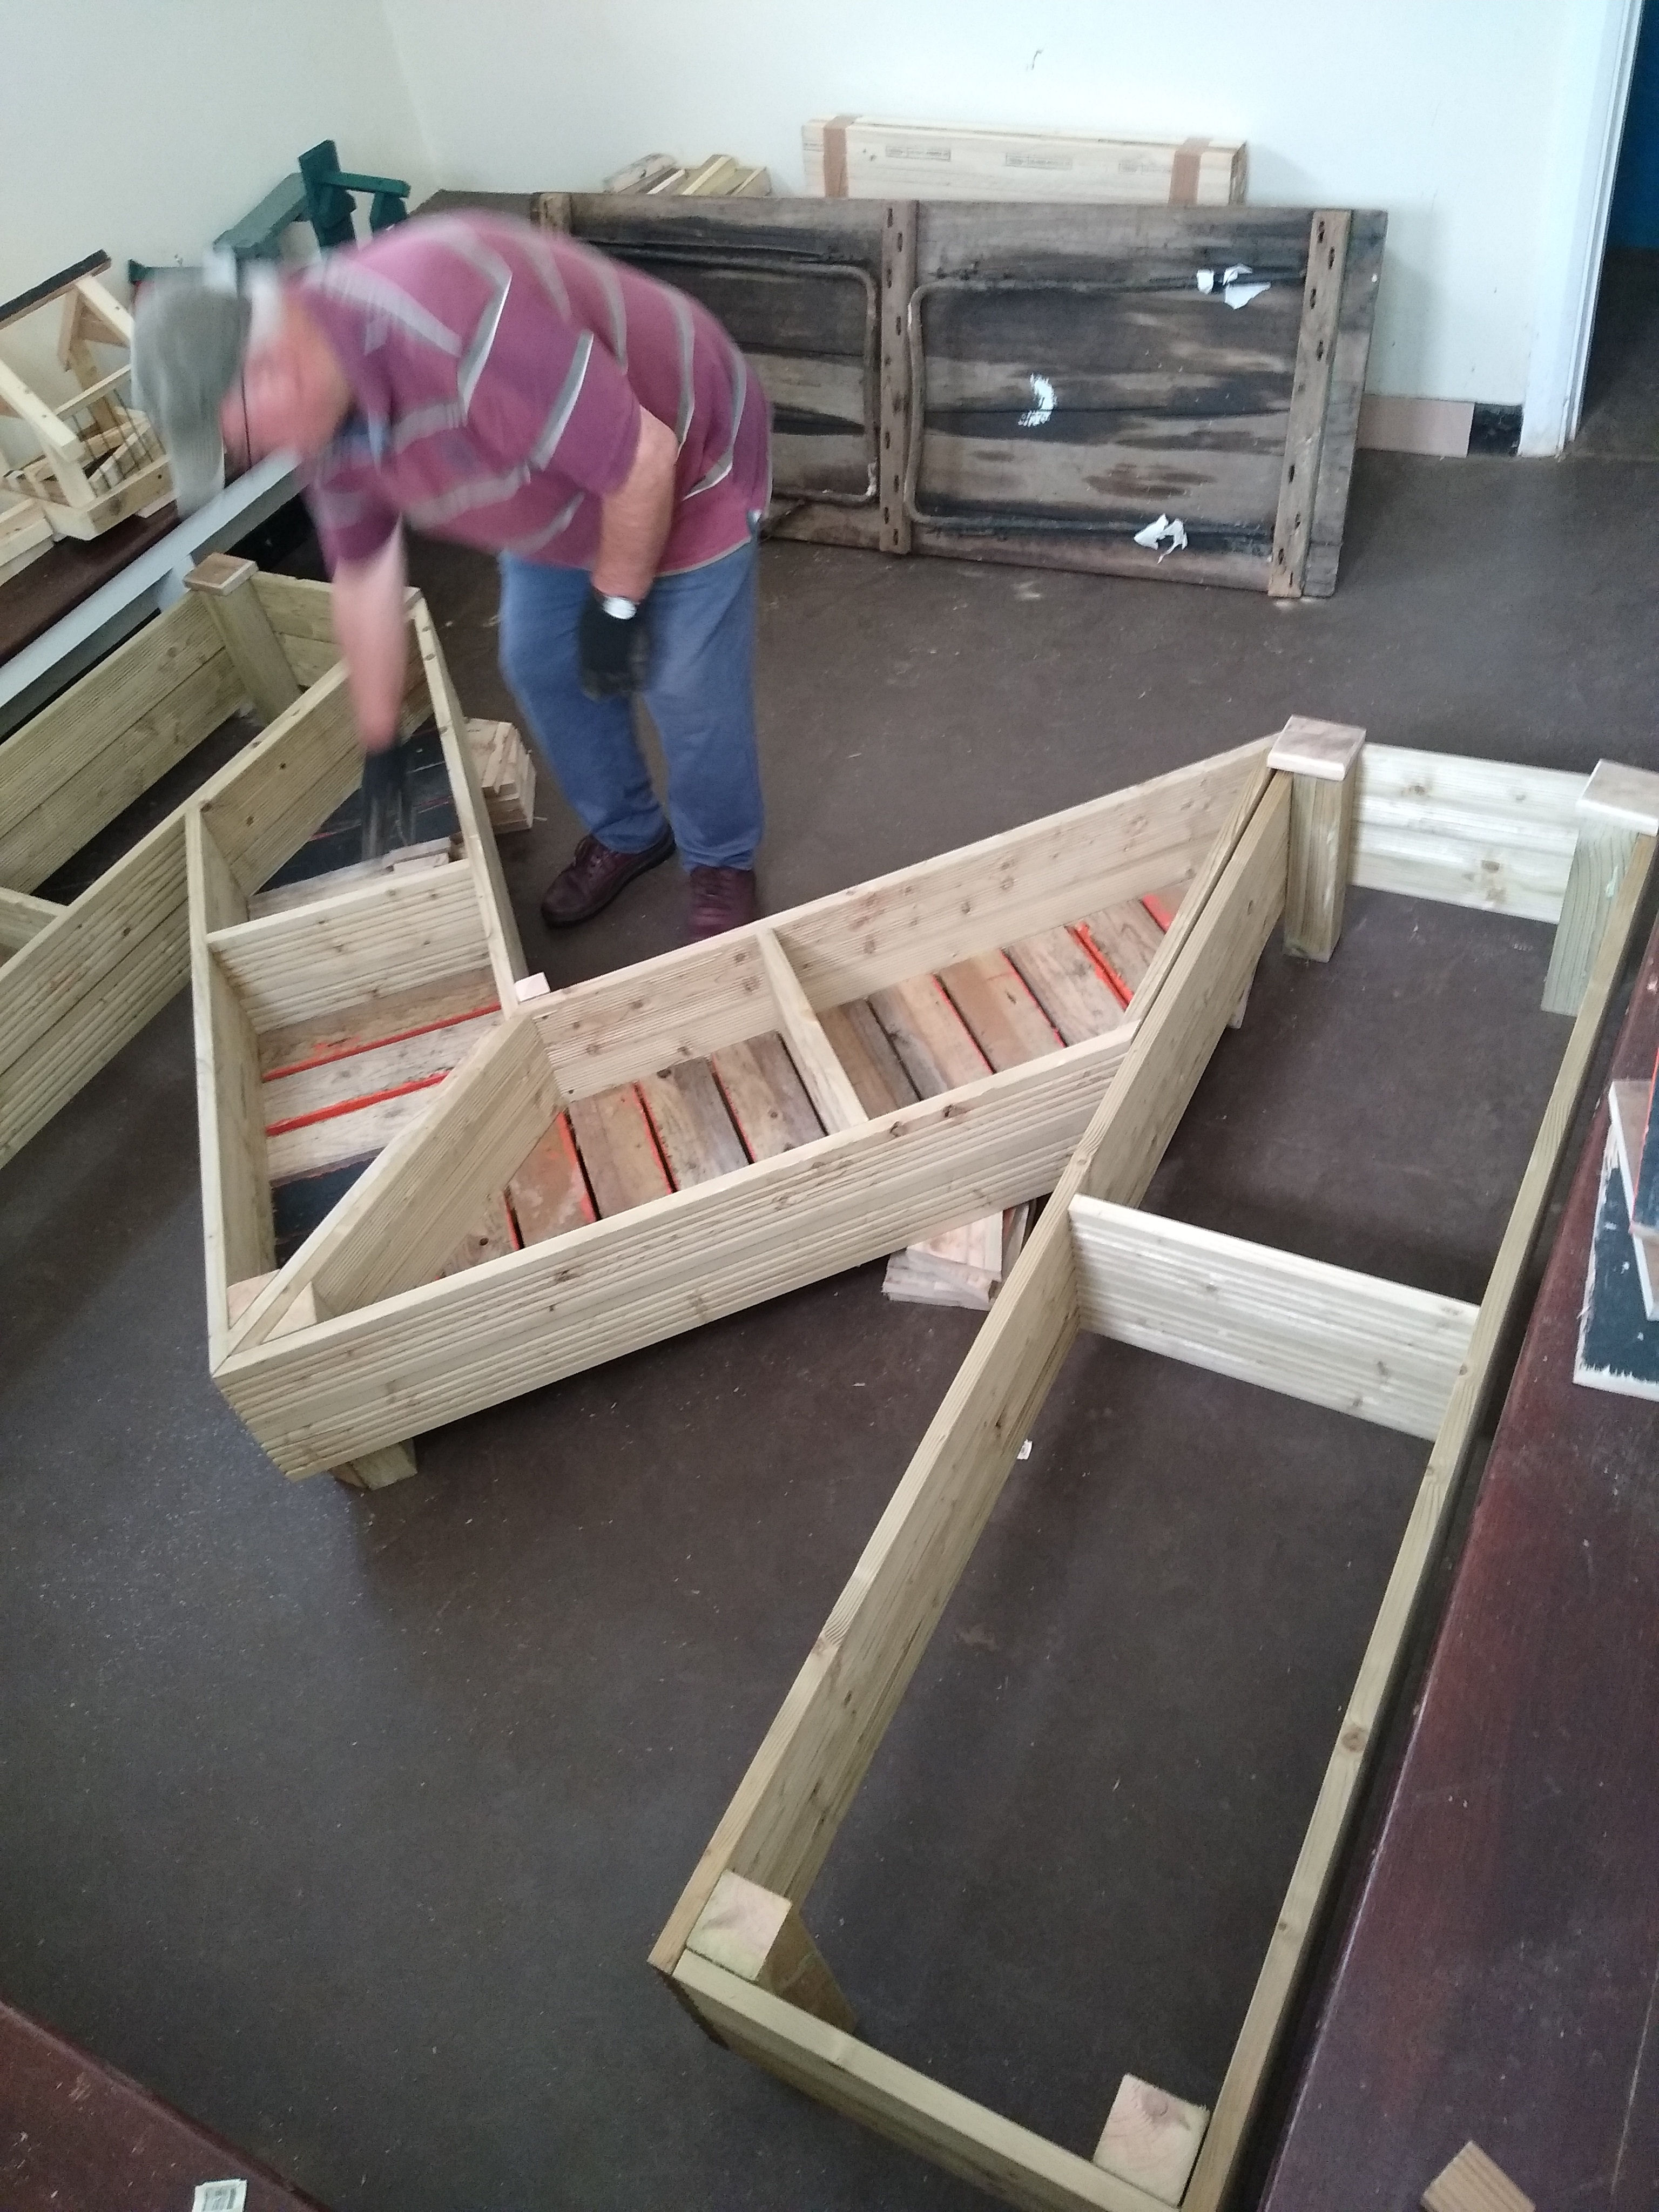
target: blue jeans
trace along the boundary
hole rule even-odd
[[[751,694],[757,550],[753,540],[710,564],[657,579],[643,606],[652,649],[643,696],[660,738],[668,769],[667,811],[684,865],[750,868],[762,833],[763,811]],[[667,823],[635,739],[629,701],[589,699],[580,689],[575,633],[591,581],[586,570],[538,564],[507,555],[501,556],[500,665],[566,799],[590,832],[614,851],[641,852],[660,838]]]

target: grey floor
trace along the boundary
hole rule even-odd
[[[969,1344],[972,1316],[887,1305],[873,1267],[520,1401],[430,1437],[414,1481],[373,1498],[276,1476],[205,1376],[189,1018],[179,1000],[0,1176],[0,1606],[6,1625],[0,1763],[0,1990],[344,2209],[969,2207],[977,2194],[777,2086],[705,2039],[647,1970],[644,1956]],[[1067,1364],[810,1902],[808,1917],[873,2043],[1086,2153],[1124,2069],[1207,2103],[1218,2082],[1424,1457],[1421,1445],[1121,1349],[1085,1343]],[[775,545],[763,553],[759,686],[771,817],[763,888],[785,905],[1272,730],[1291,711],[1364,723],[1376,739],[1586,769],[1603,753],[1656,769],[1654,471],[1639,465],[1360,457],[1340,592],[1326,605]],[[1152,1194],[1167,1211],[1474,1299],[1480,1295],[1566,1030],[1537,1009],[1547,951],[1543,927],[1358,893],[1328,969],[1265,956],[1243,1030],[1224,1040]],[[558,984],[674,942],[683,889],[666,868],[589,930],[549,940],[533,902],[573,833],[553,797],[507,863],[531,954]],[[493,666],[493,576],[485,563],[431,548],[419,560],[470,713],[511,711]]]

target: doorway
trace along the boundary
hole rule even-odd
[[[1659,0],[1644,0],[1615,176],[1579,428],[1569,451],[1584,457],[1659,459]]]

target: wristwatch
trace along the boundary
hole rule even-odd
[[[606,615],[619,620],[630,620],[637,612],[638,602],[620,595],[600,595],[600,604]]]

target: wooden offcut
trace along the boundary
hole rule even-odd
[[[1207,2108],[1182,2100],[1131,2075],[1123,2075],[1093,2157],[1096,2165],[1136,2183],[1170,2206],[1180,2204],[1209,2118]]]
[[[1537,2212],[1534,2200],[1526,2195],[1478,2145],[1470,2141],[1426,2188],[1420,2201],[1425,2212]]]

